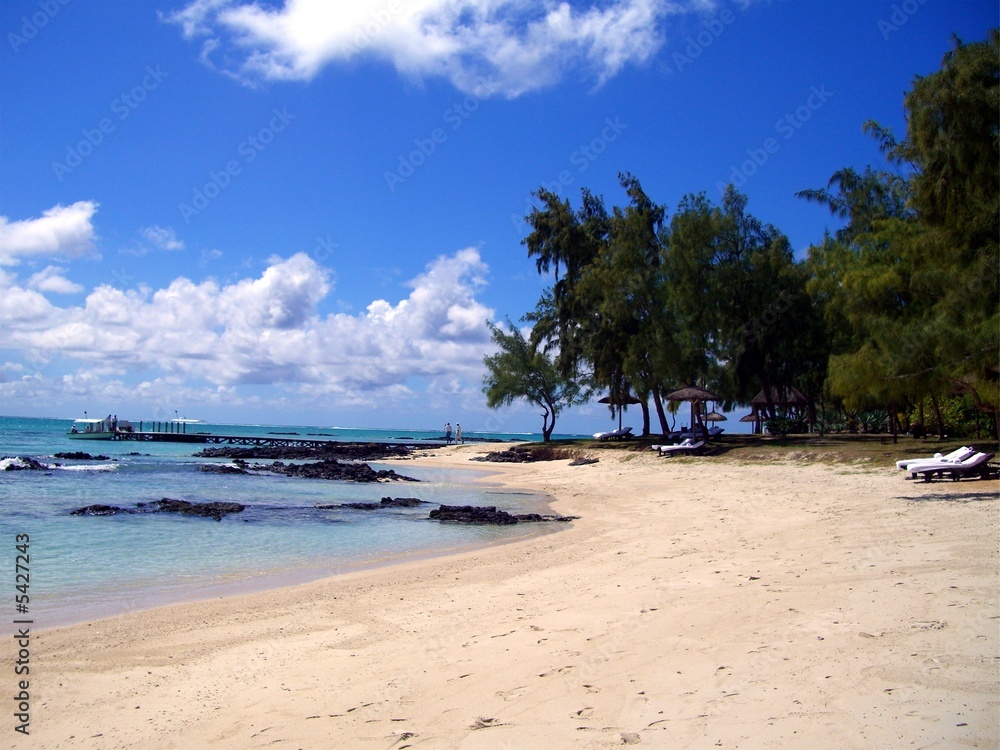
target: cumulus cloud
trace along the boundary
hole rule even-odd
[[[79,201],[69,206],[58,205],[45,211],[40,218],[10,221],[6,216],[0,216],[0,265],[17,265],[23,257],[41,256],[71,258],[83,256],[93,251],[94,231],[92,219],[99,205],[93,201]]]
[[[29,287],[38,291],[63,294],[73,294],[85,291],[83,286],[69,280],[64,275],[66,269],[51,265],[30,277],[27,283]]]
[[[268,80],[312,80],[325,66],[364,56],[388,61],[401,73],[412,78],[443,77],[466,93],[499,93],[510,98],[557,83],[569,70],[586,75],[600,84],[629,64],[646,62],[662,44],[661,20],[668,14],[682,11],[683,4],[674,0],[612,0],[581,9],[567,2],[520,0],[362,0],[347,3],[324,0],[287,0],[276,8],[242,0],[197,0],[162,18],[179,26],[188,39],[203,37],[201,59],[245,82]],[[706,0],[688,0],[687,6],[700,8]]]
[[[410,293],[399,301],[375,300],[361,314],[322,314],[319,307],[331,290],[330,273],[303,252],[287,258],[274,257],[261,275],[222,285],[212,279],[197,282],[181,277],[162,289],[119,289],[103,284],[89,293],[81,306],[56,307],[34,289],[20,287],[13,276],[0,274],[0,314],[7,324],[0,330],[0,349],[36,352],[82,362],[87,373],[116,373],[123,378],[150,371],[149,383],[164,378],[180,389],[202,381],[222,391],[250,384],[280,385],[298,393],[326,397],[343,404],[373,403],[412,397],[411,379],[457,378],[478,383],[484,355],[492,347],[485,322],[494,312],[476,299],[485,284],[488,268],[474,248],[438,257],[407,285]],[[36,275],[38,284],[61,277],[62,268],[52,267]],[[73,380],[72,388],[83,387],[88,380]]]

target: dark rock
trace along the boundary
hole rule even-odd
[[[147,505],[139,503],[140,507],[152,507],[154,512],[170,512],[196,516],[211,517],[220,522],[222,517],[229,514],[242,512],[246,507],[240,503],[219,501],[204,503],[194,503],[187,501],[168,498],[164,498]]]
[[[241,466],[238,462],[237,465],[209,464],[204,464],[199,467],[200,472],[218,474],[225,474],[246,475],[250,474],[245,465]]]
[[[328,445],[316,447],[294,447],[290,446],[260,447],[249,447],[229,446],[206,448],[193,455],[197,457],[218,458],[265,459],[290,460],[317,459],[334,459],[368,461],[390,458],[408,458],[413,448],[405,445],[374,443],[351,443],[330,441]]]
[[[30,457],[3,457],[6,458],[13,458],[16,460],[5,467],[5,471],[18,471],[23,470],[42,471],[46,471],[51,468]]]
[[[483,456],[474,457],[470,460],[477,461],[507,463],[520,463],[540,461],[547,461],[571,458],[571,454],[566,449],[556,448],[545,445],[531,447],[513,446],[505,451],[496,451],[490,452]]]
[[[455,506],[441,505],[439,509],[430,510],[429,517],[436,520],[478,524],[486,524],[509,525],[518,523],[518,519],[505,511],[499,510],[494,506]]]
[[[366,463],[343,463],[334,459],[327,459],[322,461],[299,464],[286,464],[280,461],[276,461],[270,464],[256,464],[248,467],[256,471],[266,471],[294,477],[361,482],[374,482],[382,480],[415,482],[420,480],[398,474],[393,470],[374,470]]]
[[[593,464],[598,463],[598,458],[590,458],[578,457],[569,462],[568,466],[577,466]]]
[[[136,512],[132,510],[113,506],[99,504],[95,504],[70,511],[70,515],[95,516],[105,516],[119,514],[130,514]]]
[[[83,452],[78,451],[74,452],[63,452],[54,454],[55,458],[70,460],[109,460],[111,457],[104,455],[93,455]]]
[[[359,510],[375,510],[384,508],[401,507],[413,507],[426,503],[418,498],[401,498],[383,497],[379,503],[371,502],[357,502],[337,504],[324,504],[314,506],[318,509],[349,508]]]
[[[477,524],[487,524],[508,525],[523,522],[568,522],[578,518],[571,516],[543,515],[534,513],[526,514],[511,514],[503,510],[499,510],[494,506],[453,506],[443,505],[437,509],[430,511],[429,517],[435,520]]]

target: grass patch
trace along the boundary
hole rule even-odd
[[[750,464],[784,461],[791,461],[875,468],[892,465],[897,459],[930,457],[937,453],[944,454],[966,445],[980,451],[1000,455],[1000,446],[996,441],[952,438],[941,440],[934,438],[916,439],[909,436],[900,436],[895,444],[890,435],[853,435],[845,434],[821,435],[812,434],[781,437],[753,435],[723,435],[711,441],[714,452],[711,456],[698,459],[706,462],[719,460]],[[646,437],[637,437],[631,440],[602,442],[590,439],[563,440],[522,445],[532,450],[548,448],[552,457],[539,460],[555,460],[559,458],[572,458],[585,453],[592,456],[605,452],[628,459],[633,453],[649,453],[652,445],[667,442],[660,435]]]

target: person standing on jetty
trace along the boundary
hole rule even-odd
[[[462,429],[460,423],[456,423],[455,434],[455,441],[458,443],[463,443],[462,433]]]
[[[449,421],[445,426],[445,434],[446,444],[450,444],[452,437],[452,427]]]

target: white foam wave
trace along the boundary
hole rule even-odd
[[[49,467],[56,470],[65,471],[104,471],[104,472],[117,470],[119,468],[119,464],[111,463],[105,464],[91,464],[87,465],[61,466]]]

